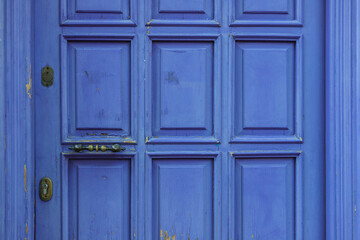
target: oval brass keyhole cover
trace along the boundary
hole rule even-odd
[[[54,72],[53,68],[49,66],[45,66],[42,70],[41,77],[41,82],[43,86],[48,87],[53,85],[54,77]]]
[[[49,177],[45,177],[41,179],[39,189],[39,193],[40,199],[44,201],[48,201],[52,198],[53,192],[53,185],[52,181]]]

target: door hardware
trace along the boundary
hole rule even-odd
[[[101,146],[97,145],[91,145],[85,146],[81,144],[77,144],[68,148],[77,152],[81,152],[84,150],[91,151],[89,152],[94,151],[99,152],[99,151],[103,152],[108,151],[116,152],[125,151],[126,147],[122,147],[118,144],[113,144],[112,146],[108,146],[102,145]]]
[[[45,66],[42,70],[41,77],[41,82],[43,86],[48,87],[53,85],[54,77],[54,72],[53,68],[49,66]]]
[[[52,180],[48,177],[43,177],[40,182],[39,195],[41,200],[44,201],[48,201],[52,198],[53,192],[53,185]]]

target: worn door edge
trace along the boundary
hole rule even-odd
[[[34,182],[35,178],[34,173],[34,166],[35,166],[33,150],[34,139],[33,114],[34,101],[32,82],[33,77],[32,52],[33,37],[32,14],[33,1],[25,0],[0,0],[0,75],[1,79],[0,84],[0,160],[0,215],[1,219],[0,226],[0,239],[8,240],[23,239],[27,240],[34,239]]]

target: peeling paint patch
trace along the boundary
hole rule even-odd
[[[32,72],[31,67],[32,67],[30,63],[29,69],[28,67],[27,71],[29,75],[28,79],[28,83],[26,85],[26,92],[30,99],[32,98],[31,92],[32,84],[31,70]]]
[[[24,168],[24,185],[25,191],[27,194],[27,168],[25,163]]]
[[[28,224],[26,222],[26,234],[28,234]]]

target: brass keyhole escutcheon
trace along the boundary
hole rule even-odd
[[[41,77],[41,82],[43,86],[48,87],[52,86],[54,81],[54,72],[53,68],[49,66],[45,66],[42,70]]]
[[[49,177],[45,177],[43,178],[42,178],[39,185],[40,185],[39,192],[40,199],[43,201],[48,201],[52,198],[53,192],[53,185],[52,181]]]

